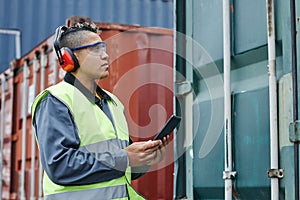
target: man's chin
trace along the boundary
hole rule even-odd
[[[99,79],[100,80],[107,78],[109,76],[109,72],[106,73],[101,75]]]

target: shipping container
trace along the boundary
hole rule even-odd
[[[95,22],[101,30],[100,36],[107,44],[107,52],[110,57],[109,78],[100,81],[99,85],[117,95],[124,105],[131,136],[134,141],[139,141],[152,139],[169,117],[174,113],[173,100],[173,33],[171,29],[154,28]],[[65,72],[58,67],[55,53],[52,48],[54,36],[52,35],[20,59],[13,61],[11,67],[2,74],[1,85],[2,85],[1,96],[1,130],[5,130],[4,138],[3,155],[3,172],[2,199],[37,199],[41,197],[41,178],[42,170],[39,161],[38,149],[35,142],[34,131],[31,124],[31,105],[36,95],[44,89],[62,80]],[[168,157],[161,164],[153,166],[146,175],[132,182],[135,188],[148,199],[172,199],[173,193],[173,184],[161,184],[167,182],[173,183],[173,148],[170,144],[167,150]],[[66,21],[69,26],[82,18],[79,17],[71,17]]]
[[[192,113],[182,118],[191,117],[184,123],[193,125],[192,139],[189,144],[184,146],[180,140],[176,142],[177,150],[184,147],[186,151],[175,165],[175,194],[175,198],[200,199],[256,199],[260,200],[271,199],[299,199],[299,141],[298,132],[299,118],[294,116],[299,113],[299,74],[300,64],[298,60],[300,47],[298,31],[299,25],[300,2],[295,0],[287,1],[265,1],[255,0],[247,1],[213,0],[209,1],[201,0],[182,1],[176,0],[176,7],[176,58],[176,69],[185,75],[187,84],[194,93],[194,98],[190,106]]]

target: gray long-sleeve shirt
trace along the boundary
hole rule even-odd
[[[39,104],[36,109],[33,124],[36,132],[40,153],[41,162],[49,178],[55,183],[62,185],[82,185],[106,181],[123,176],[128,165],[128,158],[125,150],[121,149],[117,154],[107,154],[103,155],[103,159],[107,159],[111,161],[111,165],[103,164],[106,162],[101,162],[101,155],[96,156],[89,152],[84,152],[79,150],[80,142],[76,125],[68,107],[54,96],[49,93]],[[112,120],[108,107],[103,110],[103,102],[90,93],[85,87],[76,81],[76,84],[74,85],[76,78],[70,74],[67,74],[64,80],[80,89],[90,101],[94,101],[105,113],[108,117]],[[99,86],[97,89],[105,101],[109,101],[112,100]],[[112,165],[117,165],[117,167],[110,166]]]

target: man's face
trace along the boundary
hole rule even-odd
[[[75,73],[86,79],[98,80],[101,79],[108,77],[109,74],[108,69],[108,56],[102,44],[102,40],[98,34],[91,32],[88,35],[88,39],[86,43],[82,44],[83,45],[90,45],[98,43],[100,44],[83,49],[74,52],[76,55],[78,59],[80,66],[78,70]]]

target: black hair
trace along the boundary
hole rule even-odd
[[[62,33],[60,38],[59,43],[60,48],[64,47],[73,48],[81,45],[87,40],[87,36],[88,32],[93,32],[99,34],[100,34],[100,30],[94,23],[82,22],[80,23],[78,23],[71,27],[66,28],[66,30]]]
[[[70,27],[64,32],[62,34],[62,38],[65,34],[66,35],[72,32],[75,32],[84,30],[96,33],[98,34],[100,32],[98,27],[93,23],[83,22],[79,22],[81,23],[76,23],[74,26]]]

